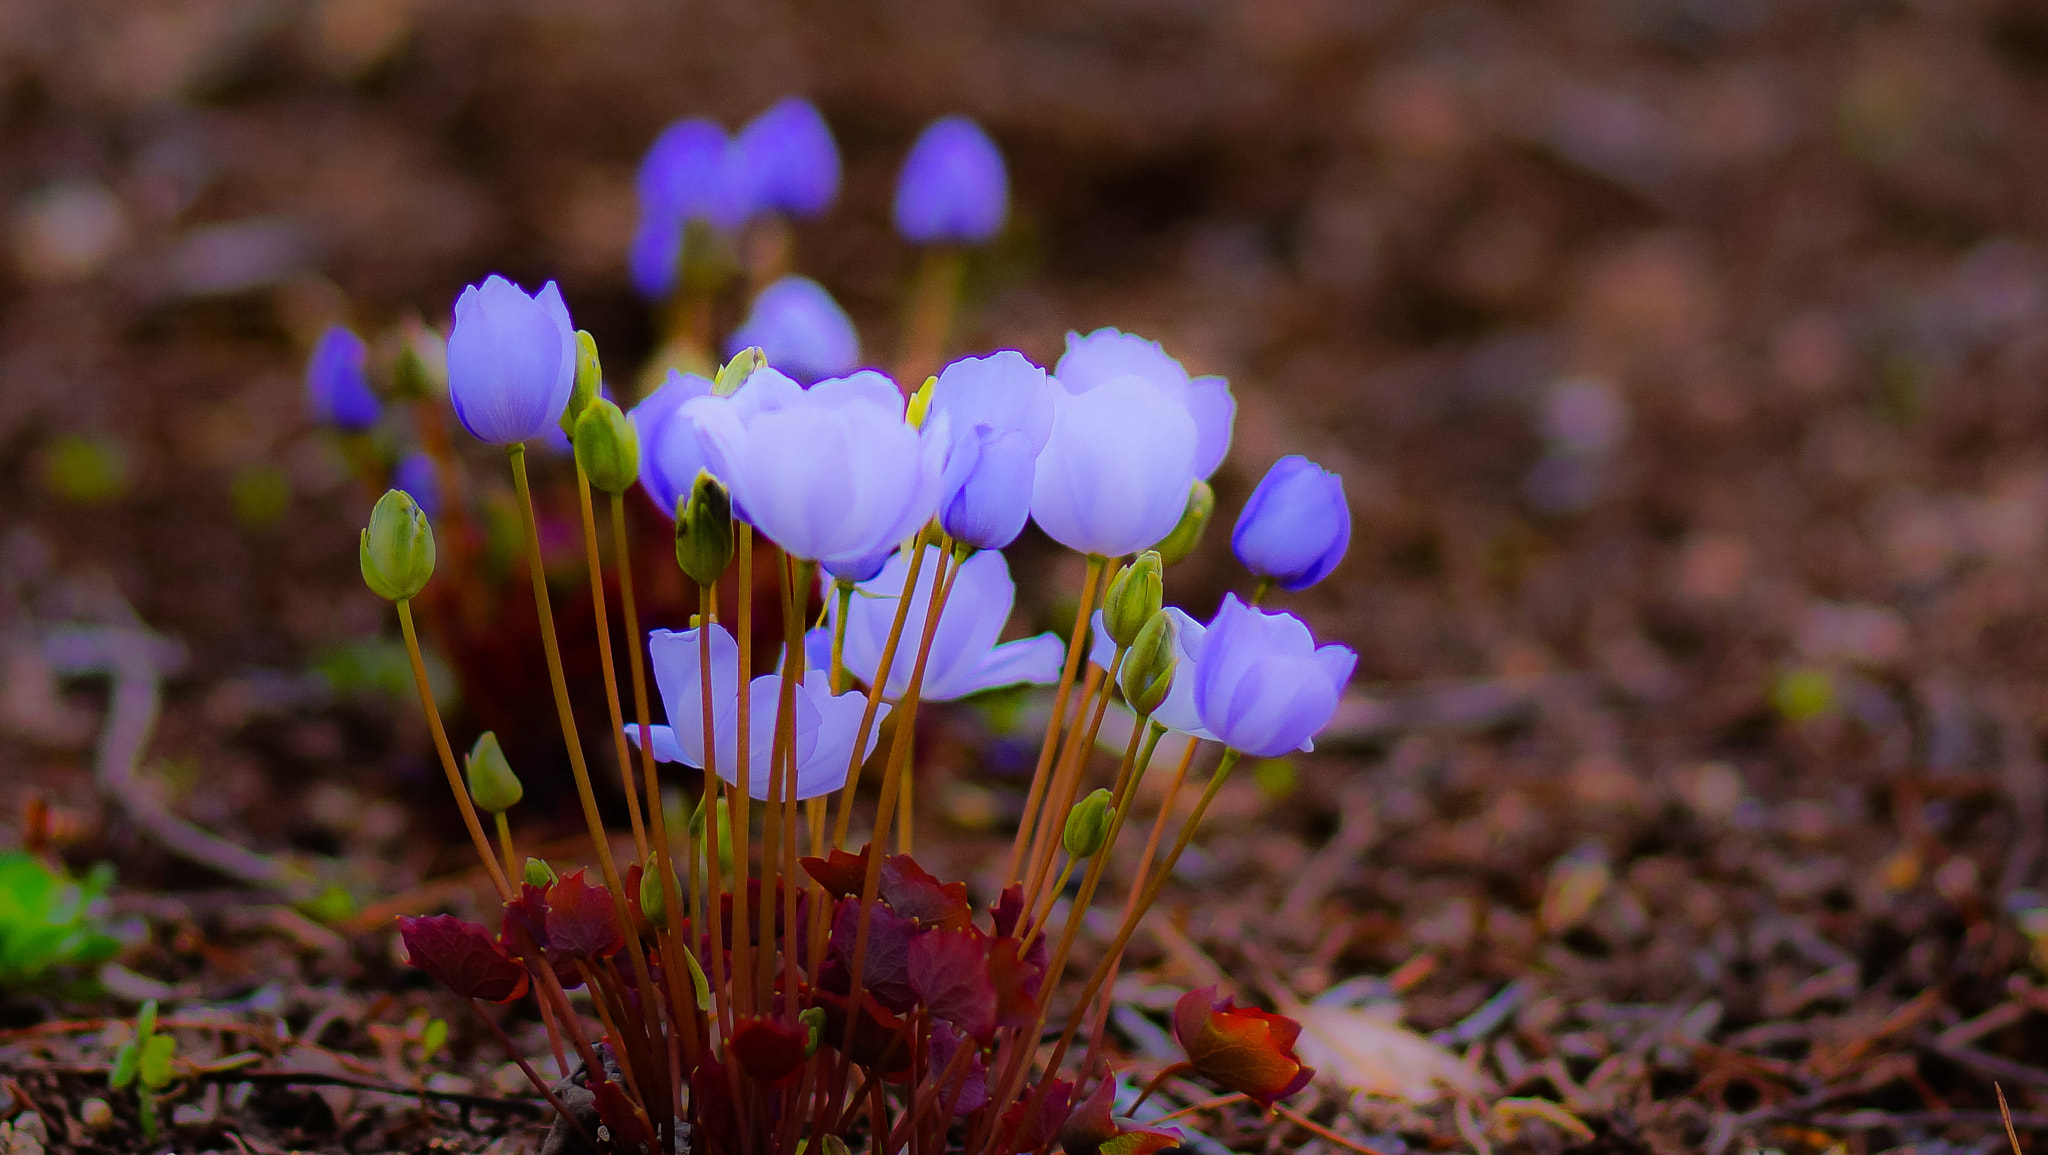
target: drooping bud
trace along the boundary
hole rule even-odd
[[[1198,545],[1214,512],[1215,502],[1213,490],[1206,481],[1198,478],[1192,484],[1187,504],[1180,520],[1172,531],[1154,547],[1164,565],[1172,565],[1186,558]]]
[[[558,876],[551,866],[541,858],[528,857],[523,864],[522,877],[526,884],[542,888],[553,886],[558,880]]]
[[[473,800],[480,809],[493,814],[502,813],[518,803],[523,796],[523,786],[510,766],[494,733],[486,730],[478,738],[466,758],[465,766],[468,786]]]
[[[575,334],[576,352],[575,370],[571,395],[560,419],[562,431],[574,439],[578,421],[589,405],[598,398],[602,379],[601,365],[594,339],[587,330],[577,330]]]
[[[768,362],[764,350],[757,346],[748,346],[737,353],[718,371],[714,384],[714,394],[720,396],[731,396],[757,370],[766,366]]]
[[[360,569],[365,582],[373,592],[391,601],[405,601],[417,595],[433,575],[436,557],[433,533],[426,517],[410,494],[395,489],[388,491],[375,505],[367,527],[362,531],[359,546]]]
[[[799,1024],[808,1032],[804,1052],[807,1058],[815,1054],[820,1044],[823,1029],[826,1022],[826,1012],[824,1008],[813,1006],[802,1011],[799,1016]]]
[[[1074,806],[1068,816],[1063,835],[1063,844],[1068,854],[1075,859],[1091,857],[1099,851],[1106,840],[1114,815],[1111,792],[1105,788],[1098,788]]]
[[[1120,646],[1129,647],[1147,622],[1158,613],[1163,603],[1162,558],[1157,551],[1146,551],[1120,572],[1110,585],[1103,606],[1105,627],[1113,640]]]
[[[923,384],[909,398],[906,413],[906,422],[914,428],[921,428],[927,417],[937,382],[937,376],[929,376]]]
[[[574,454],[594,487],[608,494],[622,494],[638,480],[640,450],[637,429],[614,402],[599,396],[585,407],[572,432]]]
[[[730,563],[734,551],[730,495],[724,486],[706,471],[700,471],[689,495],[677,511],[676,534],[676,554],[679,565],[688,576],[702,587],[715,583]]]
[[[1175,625],[1171,615],[1157,611],[1149,619],[1125,652],[1118,680],[1127,704],[1141,717],[1149,716],[1164,702],[1171,687],[1177,661],[1175,650]]]
[[[658,855],[650,853],[639,883],[639,900],[642,912],[650,924],[659,929],[666,929],[669,924],[666,905],[666,890],[661,875]]]

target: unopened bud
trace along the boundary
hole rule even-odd
[[[906,412],[907,423],[914,428],[921,428],[928,414],[937,381],[936,376],[929,376],[926,380],[910,397]]]
[[[826,1022],[826,1012],[824,1008],[815,1006],[806,1009],[799,1014],[799,1024],[805,1028],[807,1034],[804,1054],[807,1058],[815,1054],[821,1042],[822,1032]]]
[[[440,333],[416,318],[408,318],[401,322],[396,332],[396,342],[390,361],[390,376],[393,391],[403,396],[426,399],[443,398],[447,392],[447,365],[445,341]]]
[[[658,855],[650,854],[639,882],[639,900],[642,912],[650,924],[659,929],[665,929],[669,926],[666,902],[666,891],[661,874]]]
[[[1162,561],[1159,552],[1147,550],[1122,570],[1111,583],[1104,601],[1104,623],[1108,633],[1119,646],[1129,647],[1143,627],[1161,608],[1163,601]]]
[[[756,371],[768,364],[765,352],[758,346],[750,346],[738,352],[718,371],[714,384],[714,394],[721,396],[730,396]]]
[[[535,857],[528,857],[523,864],[522,877],[526,884],[539,888],[552,887],[558,880],[558,876],[551,866],[542,859]]]
[[[1180,520],[1171,532],[1154,547],[1164,565],[1173,565],[1187,557],[1199,544],[1214,511],[1215,501],[1213,491],[1205,480],[1196,479],[1191,486],[1189,497]]]
[[[1102,848],[1114,817],[1111,792],[1105,788],[1098,788],[1074,806],[1067,819],[1063,836],[1063,844],[1068,854],[1075,859],[1092,857]]]
[[[523,786],[510,766],[494,733],[487,730],[478,737],[466,759],[466,776],[472,799],[480,809],[493,814],[502,813],[518,803],[523,796]]]
[[[577,330],[575,334],[576,350],[575,370],[571,395],[560,419],[560,425],[564,433],[574,439],[580,417],[594,400],[598,398],[602,379],[601,365],[594,339],[586,330]]]
[[[363,579],[372,591],[391,601],[404,601],[417,595],[432,577],[436,557],[433,533],[426,517],[409,493],[390,489],[375,505],[367,527],[360,535],[359,559]]]
[[[679,565],[687,575],[701,586],[713,585],[728,567],[734,551],[731,504],[729,491],[706,471],[700,471],[688,496],[677,511],[676,534],[676,554]]]
[[[576,422],[572,437],[575,455],[592,485],[608,494],[623,494],[638,478],[640,450],[636,428],[615,403],[600,396],[586,406]]]
[[[1127,704],[1141,717],[1149,716],[1164,702],[1171,687],[1177,661],[1175,649],[1175,626],[1172,616],[1162,611],[1152,615],[1125,652],[1118,680]]]

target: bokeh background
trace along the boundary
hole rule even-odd
[[[1721,1041],[1764,1021],[1808,1024],[1749,1048],[1812,1074],[1824,1041],[1939,989],[1935,1024],[1992,1007],[2028,963],[2044,839],[2048,473],[2048,8],[2028,0],[1555,0],[1094,0],[1064,4],[162,0],[17,0],[0,6],[0,806],[47,799],[58,844],[77,863],[110,857],[138,887],[206,889],[212,877],[165,854],[97,797],[90,771],[102,693],[53,669],[42,643],[58,623],[135,618],[183,650],[148,764],[181,814],[266,852],[368,858],[353,877],[390,893],[458,863],[413,704],[366,672],[389,612],[357,582],[353,539],[370,500],[306,409],[299,375],[313,336],[334,319],[372,330],[415,312],[441,326],[460,286],[497,271],[529,285],[554,277],[611,366],[630,371],[656,347],[656,319],[625,279],[636,162],[663,124],[690,113],[737,125],[788,93],[813,98],[840,139],[847,179],[834,211],[797,229],[796,261],[848,307],[873,364],[892,363],[916,257],[887,224],[896,165],[924,122],[963,111],[989,128],[1012,167],[1012,224],[974,263],[954,354],[1013,346],[1049,366],[1068,331],[1113,324],[1160,340],[1195,372],[1229,376],[1241,409],[1209,542],[1169,578],[1169,597],[1202,616],[1243,579],[1227,554],[1227,522],[1273,457],[1300,451],[1345,475],[1358,533],[1332,579],[1283,603],[1360,652],[1360,687],[1323,752],[1234,786],[1191,876],[1231,897],[1180,912],[1181,970],[1249,961],[1306,992],[1403,966],[1408,1022],[1446,1028],[1516,980],[1526,1031],[1574,1038],[1575,1107],[1681,1145],[1792,1084],[1749,1071],[1750,1090],[1654,1047],[1680,1027]],[[992,791],[967,740],[941,749],[931,851],[967,874]],[[1027,540],[1016,552],[1020,630],[1059,626],[1078,571]],[[1924,1087],[1983,1107],[1974,1070],[1914,1051]],[[142,968],[169,982],[219,982],[193,950],[161,941]],[[1606,1013],[1622,1002],[1671,1009],[1670,1023]],[[1982,1038],[2020,1058],[2041,1047],[2010,1033]]]

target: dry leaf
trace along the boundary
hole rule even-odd
[[[1478,1079],[1455,1055],[1374,1011],[1310,1004],[1289,1011],[1304,1027],[1295,1047],[1303,1062],[1317,1069],[1320,1077],[1339,1084],[1352,1091],[1419,1104],[1436,1101],[1448,1093],[1473,1094],[1481,1090]]]

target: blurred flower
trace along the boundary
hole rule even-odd
[[[902,236],[916,242],[983,243],[993,238],[1005,222],[1008,196],[1006,169],[999,148],[975,122],[963,116],[947,116],[928,125],[912,147],[899,177],[894,212],[895,226]]]
[[[745,210],[734,188],[733,149],[724,128],[706,118],[684,118],[673,123],[648,147],[635,181],[641,211],[628,258],[634,287],[650,299],[664,296],[673,286],[687,223],[700,220],[722,230],[735,228],[744,221]]]
[[[736,135],[731,178],[738,197],[748,212],[777,211],[800,217],[816,216],[830,207],[838,192],[841,173],[840,157],[828,126],[813,104],[800,98],[789,97],[760,114]]]
[[[1172,532],[1181,518],[1195,474],[1194,457],[1198,435],[1196,424],[1176,398],[1143,378],[1126,374],[1077,393],[1061,378],[1053,391],[1054,417],[1047,445],[1037,458],[1030,506],[1032,519],[1053,539],[1081,553],[1112,557],[1145,550]]]
[[[1257,757],[1273,757],[1297,748],[1309,749],[1313,736],[1328,722],[1356,664],[1356,653],[1339,644],[1316,645],[1307,627],[1291,614],[1262,612],[1228,594],[1200,644],[1194,676],[1195,707],[1204,726],[1229,747]]]
[[[455,305],[455,324],[448,341],[449,394],[458,419],[471,434],[486,442],[508,445],[556,433],[574,383],[576,343],[569,317],[557,286],[551,281],[532,297],[501,276],[493,275],[480,285],[467,286]]]
[[[961,562],[933,637],[920,694],[923,700],[944,701],[1003,686],[1022,683],[1050,684],[1059,680],[1065,647],[1054,633],[997,645],[1015,602],[1015,587],[1002,553],[984,550]],[[844,650],[845,666],[870,686],[874,684],[909,569],[909,558],[899,551],[872,580],[860,584],[849,609]],[[900,698],[906,693],[929,610],[940,550],[928,545],[919,580],[884,687],[885,697]],[[828,607],[831,621],[837,623],[837,605]],[[814,631],[829,644],[829,630]]]
[[[1194,474],[1205,479],[1215,472],[1230,447],[1236,406],[1226,379],[1214,375],[1191,379],[1179,361],[1166,353],[1160,343],[1106,326],[1083,336],[1073,332],[1067,334],[1067,349],[1054,369],[1054,376],[1072,393],[1084,393],[1125,374],[1145,378],[1187,408],[1198,430]]]
[[[316,341],[307,365],[305,378],[310,406],[315,419],[347,432],[361,432],[375,425],[381,413],[381,404],[370,387],[365,370],[366,344],[347,327],[336,324],[326,329]]]
[[[728,338],[726,345],[728,357],[752,345],[762,349],[770,365],[802,382],[852,371],[859,361],[859,338],[848,316],[821,284],[809,278],[791,275],[770,284],[757,295],[746,319]]]
[[[437,517],[441,508],[441,495],[437,468],[432,458],[424,452],[414,451],[399,459],[392,471],[391,487],[409,495],[429,518]]]
[[[812,671],[793,697],[798,800],[828,793],[843,787],[865,704],[865,696],[855,693],[831,694],[822,671]],[[659,629],[649,634],[649,653],[670,725],[650,727],[649,744],[656,758],[704,769],[705,743],[700,629],[677,632]],[[722,625],[710,627],[712,721],[717,774],[730,784],[737,782],[739,663],[737,643]],[[754,678],[749,685],[749,794],[758,801],[767,799],[782,678],[772,674]],[[887,707],[882,706],[862,757],[873,752]],[[637,724],[624,727],[636,747],[640,738]]]
[[[1046,372],[1015,351],[1002,351],[987,357],[960,359],[942,370],[932,391],[929,413],[946,415],[951,441],[939,514],[942,528],[955,539],[983,549],[999,549],[1014,540],[1027,520],[1036,461],[1050,436],[1053,414],[1052,388]]]
[[[665,382],[634,407],[628,414],[638,433],[641,447],[639,479],[644,490],[665,515],[674,517],[678,501],[687,495],[699,471],[707,467],[710,462],[695,425],[678,413],[688,400],[712,395],[713,385],[707,378],[670,369]]]
[[[806,390],[772,368],[757,371],[730,397],[704,397],[687,402],[682,413],[697,424],[712,458],[711,471],[728,486],[739,514],[793,556],[834,565],[869,557],[918,531],[936,512],[945,450],[943,421],[918,429],[905,424],[903,398],[889,378],[870,371],[824,381]]]
[[[1251,495],[1232,534],[1232,550],[1248,569],[1288,590],[1303,590],[1325,578],[1344,556],[1351,535],[1351,517],[1340,477],[1297,454],[1276,461]]]
[[[1203,651],[1208,628],[1177,607],[1167,606],[1162,610],[1173,620],[1175,664],[1172,682],[1166,698],[1153,713],[1151,720],[1171,730],[1205,740],[1218,740],[1203,724],[1195,706],[1195,688],[1199,658]],[[1089,660],[1106,671],[1110,668],[1115,652],[1115,642],[1106,631],[1102,612],[1097,610],[1092,619],[1092,638]]]

